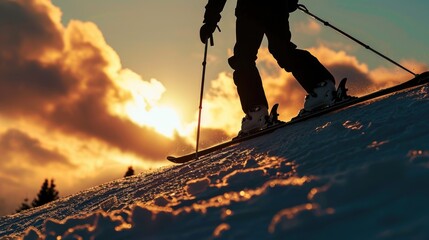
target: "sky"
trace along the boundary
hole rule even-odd
[[[173,0],[0,0],[0,7],[0,170],[0,214],[12,213],[24,198],[34,199],[45,178],[54,178],[61,197],[107,181],[122,177],[130,164],[139,172],[168,165],[164,156],[189,152],[194,148],[204,46],[199,39],[198,32],[203,20],[205,1]],[[303,1],[308,9],[315,14],[417,73],[427,71],[429,62],[427,41],[429,33],[424,16],[429,3],[421,0],[400,1],[396,0],[360,1],[345,0]],[[302,12],[296,11],[290,18],[293,42],[314,54],[333,74],[338,81],[345,77],[349,79],[350,94],[358,95],[410,79],[412,75],[402,70],[334,31],[320,24]],[[230,0],[225,7],[219,25],[222,31],[215,33],[215,46],[209,48],[203,107],[201,147],[208,146],[232,137],[238,132],[243,115],[227,61],[235,40],[235,23],[234,10],[236,2]],[[296,115],[302,106],[305,93],[290,74],[280,69],[268,51],[265,39],[259,53],[257,62],[270,105],[280,103],[280,119],[287,120]]]

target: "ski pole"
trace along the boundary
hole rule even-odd
[[[201,119],[202,111],[203,94],[204,88],[205,76],[207,60],[208,44],[208,38],[205,43],[204,54],[204,56],[202,64],[203,67],[202,72],[202,78],[200,94],[199,112],[198,119],[197,131],[196,146],[196,150],[195,155],[196,153],[196,159],[198,159],[199,144],[200,132]],[[210,42],[212,46],[213,44],[213,39],[214,38],[210,37]]]
[[[202,74],[202,78],[200,94],[199,112],[198,119],[197,133],[196,144],[196,152],[195,150],[196,159],[198,159],[199,144],[200,132],[201,119],[202,111],[203,94],[204,88],[205,76],[207,60],[208,44],[209,39],[210,41],[210,46],[214,46],[213,34],[212,36],[211,34],[210,38],[205,41],[205,45],[204,54],[202,65],[203,65]],[[216,28],[220,33],[221,31],[221,30],[218,25]]]
[[[378,55],[399,67],[415,76],[415,77],[419,75],[415,73],[388,57],[375,50],[361,41],[357,39],[343,31],[332,25],[328,22],[311,13],[307,8],[306,6],[302,4],[298,4],[298,9],[299,9],[305,13],[316,19],[321,22],[326,26],[330,27],[349,38],[361,45],[367,49],[372,51],[373,52]]]

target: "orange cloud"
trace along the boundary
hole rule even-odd
[[[0,152],[5,160],[13,160],[16,156],[20,156],[18,160],[26,159],[37,166],[44,166],[48,165],[55,164],[63,165],[69,167],[75,167],[68,158],[57,151],[48,149],[42,146],[40,141],[27,135],[27,134],[15,129],[11,129],[6,132],[0,136]],[[1,161],[0,166],[5,167],[8,162],[6,161]]]
[[[393,65],[389,67],[384,67],[382,66],[371,69],[364,63],[360,62],[355,56],[352,56],[343,51],[335,51],[325,46],[321,45],[321,46],[309,49],[309,51],[319,58],[323,64],[325,64],[334,75],[338,81],[345,77],[348,77],[348,87],[351,93],[355,95],[361,95],[381,88],[385,88],[405,81],[411,79],[413,76],[399,68]],[[418,73],[425,72],[429,66],[425,63],[421,63],[414,60],[403,60],[399,62],[405,66]]]
[[[120,114],[113,110],[132,102],[143,102],[136,111],[148,112],[157,106],[157,102],[165,89],[155,80],[148,82],[140,78],[134,81],[134,87],[126,87],[131,70],[123,69],[116,52],[107,45],[102,34],[94,23],[71,21],[66,28],[60,24],[61,11],[48,1],[26,0],[18,1],[4,1],[0,3],[0,25],[3,33],[0,38],[0,47],[2,51],[0,57],[0,111],[3,115],[14,118],[23,117],[40,125],[82,138],[97,139],[111,146],[137,155],[145,159],[154,160],[162,159],[169,153],[174,152],[177,146],[188,147],[186,141],[177,135],[171,139],[159,133],[154,126],[147,124],[139,125],[125,114]],[[132,89],[144,89],[140,94],[133,94]]]
[[[225,73],[221,73],[215,81],[211,81],[209,90],[208,91],[204,98],[203,118],[202,125],[203,127],[212,128],[217,128],[222,129],[227,132],[231,132],[236,131],[237,127],[240,127],[240,121],[243,116],[236,88],[231,76]]]

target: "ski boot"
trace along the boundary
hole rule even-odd
[[[252,109],[243,119],[242,124],[242,128],[235,139],[247,136],[259,131],[273,126],[283,122],[278,119],[279,114],[277,112],[279,104],[275,104],[272,108],[269,115],[267,115],[267,109],[263,106],[258,106]]]
[[[332,105],[335,102],[336,98],[336,91],[334,82],[330,81],[329,79],[318,84],[305,98],[304,108],[299,112],[298,116],[302,116],[313,111]]]
[[[335,101],[336,91],[335,86],[333,82],[328,80],[329,81],[324,81],[318,84],[316,88],[315,88],[306,96],[304,106],[304,110],[307,111],[311,111],[327,106],[331,105]]]
[[[268,124],[268,109],[264,106],[256,106],[249,110],[245,117],[242,119],[242,123],[240,133],[239,131],[238,137],[247,135],[253,132],[264,129]]]

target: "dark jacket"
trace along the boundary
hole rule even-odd
[[[299,0],[237,0],[237,4],[235,13],[238,18],[243,14],[256,14],[261,15],[265,14],[280,13],[284,12],[286,14],[295,10]],[[206,9],[204,17],[204,23],[217,23],[221,18],[220,14],[225,6],[226,0],[209,0],[208,4],[206,5]]]

